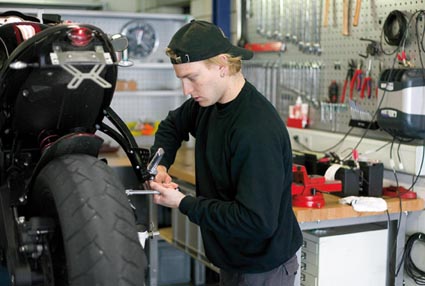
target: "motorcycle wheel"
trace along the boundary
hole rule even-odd
[[[54,159],[45,166],[36,179],[31,197],[33,213],[54,218],[57,222],[58,227],[50,239],[47,252],[51,258],[44,261],[53,261],[43,269],[53,269],[51,273],[44,273],[45,277],[49,280],[48,284],[55,285],[83,286],[88,285],[109,285],[113,286],[122,285],[144,285],[147,262],[145,254],[139,242],[135,222],[134,214],[125,195],[123,186],[110,167],[100,160],[89,155],[77,154],[71,154]],[[54,282],[50,281],[54,276]]]

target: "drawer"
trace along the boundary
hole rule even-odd
[[[303,286],[317,286],[318,284],[318,279],[317,277],[304,272],[301,272],[300,277],[300,285]]]
[[[303,262],[301,261],[300,265],[301,271],[302,273],[306,273],[310,274],[314,276],[319,276],[318,271],[318,266],[307,262]]]
[[[301,250],[301,262],[307,262],[314,265],[318,265],[318,254],[315,252],[311,252],[303,248]]]
[[[307,250],[313,253],[318,253],[319,248],[319,244],[310,240],[304,238],[302,248],[305,250]]]

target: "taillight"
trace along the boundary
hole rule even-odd
[[[78,27],[73,27],[69,32],[67,37],[71,40],[71,44],[78,47],[85,46],[93,39],[93,32],[89,28],[76,26]]]

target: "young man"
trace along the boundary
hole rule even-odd
[[[177,76],[181,81],[184,93],[192,97],[172,112],[161,122],[155,138],[152,153],[161,147],[166,151],[154,182],[150,186],[161,193],[154,196],[154,203],[173,208],[177,208],[194,223],[200,226],[206,255],[213,264],[220,268],[220,285],[226,286],[245,285],[293,285],[298,266],[296,254],[302,243],[302,235],[292,209],[291,194],[292,172],[292,156],[289,136],[285,125],[273,106],[246,80],[241,72],[241,60],[249,60],[254,56],[252,52],[232,45],[217,26],[207,22],[194,20],[181,28],[171,39],[167,51]],[[177,190],[166,170],[174,163],[176,153],[183,140],[188,140],[190,134],[195,137],[196,197],[186,196]]]

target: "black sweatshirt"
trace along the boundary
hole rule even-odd
[[[166,152],[161,164],[169,168],[174,161],[176,152],[183,140],[187,140],[189,132],[196,138],[195,151],[196,192],[198,197],[185,196],[178,209],[194,223],[200,226],[206,255],[213,264],[222,269],[250,273],[268,271],[282,264],[294,255],[302,244],[302,235],[292,208],[291,193],[292,171],[292,156],[289,136],[285,125],[273,105],[247,81],[236,99],[225,105],[217,104],[207,107],[201,107],[192,99],[187,100],[181,107],[169,113],[166,119],[161,122],[157,132],[152,152],[161,146]]]

